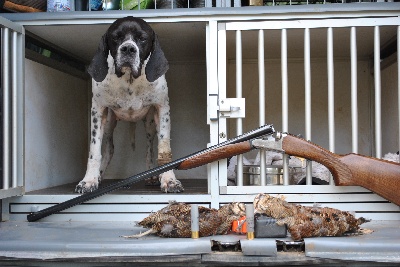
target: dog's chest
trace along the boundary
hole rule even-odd
[[[130,82],[128,77],[123,76],[120,78],[113,74],[107,76],[103,82],[99,83],[94,82],[93,87],[93,96],[97,102],[102,106],[110,108],[114,111],[118,118],[122,120],[136,121],[142,119],[147,113],[150,107],[154,105],[161,105],[165,101],[165,97],[167,90],[165,79],[164,77],[160,77],[160,79],[152,83],[148,82],[144,75]]]

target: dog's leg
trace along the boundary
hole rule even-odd
[[[135,143],[136,135],[136,122],[131,122],[130,125],[130,138],[132,150],[135,151],[136,147]]]
[[[151,107],[146,116],[143,120],[146,133],[146,144],[147,148],[146,155],[146,169],[150,169],[154,168],[154,139],[157,133],[156,125],[154,117],[155,115],[155,108]],[[160,185],[159,177],[155,176],[157,177],[151,177],[147,179],[146,180],[145,184],[148,185]]]
[[[107,118],[105,123],[104,128],[103,138],[101,151],[102,157],[100,168],[100,172],[99,183],[101,182],[101,179],[114,153],[113,134],[115,128],[117,123],[116,115],[115,114],[112,110],[108,108]]]
[[[75,192],[80,193],[84,193],[93,191],[97,189],[100,176],[100,166],[102,157],[101,154],[101,147],[103,135],[104,128],[107,118],[107,109],[97,104],[97,103],[93,98],[92,102],[91,115],[91,131],[90,148],[88,161],[87,168],[85,176],[82,181],[79,182],[75,189]]]
[[[155,110],[153,106],[148,112],[144,120],[143,120],[145,128],[146,134],[146,143],[147,147],[146,156],[146,165],[147,169],[155,168],[154,167],[154,160],[153,162],[154,156],[154,152],[153,148],[154,138],[157,132],[155,123],[154,118]]]
[[[159,106],[156,111],[154,116],[156,124],[158,137],[158,165],[162,165],[168,163],[172,161],[172,156],[170,144],[170,132],[171,128],[170,113],[170,109],[167,98],[166,103],[168,105]],[[159,178],[161,185],[160,187],[162,192],[174,192],[176,193],[185,191],[181,183],[175,176],[173,170],[171,170],[161,174]]]

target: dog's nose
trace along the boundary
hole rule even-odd
[[[133,44],[129,43],[125,44],[120,47],[120,51],[125,54],[130,55],[128,54],[132,54],[136,52],[136,48]]]

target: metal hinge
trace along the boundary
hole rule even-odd
[[[221,117],[226,118],[245,118],[245,98],[234,98],[218,99],[218,95],[210,95],[210,113],[209,111],[210,116],[210,120],[217,120]]]

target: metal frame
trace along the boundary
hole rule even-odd
[[[23,142],[24,130],[23,116],[24,106],[24,54],[25,56],[24,37],[25,33],[23,27],[17,24],[0,17],[2,50],[2,60],[1,65],[2,73],[3,111],[3,152],[3,183],[0,190],[0,198],[4,198],[23,194],[24,190],[24,171],[23,156],[24,146]]]
[[[323,5],[318,8],[324,12],[317,12],[309,6],[257,7],[249,9],[235,9],[234,15],[229,8],[186,10],[142,10],[138,14],[149,22],[184,22],[203,21],[207,23],[206,31],[207,67],[207,114],[216,112],[212,108],[218,106],[218,98],[226,98],[226,31],[235,31],[238,42],[241,38],[241,31],[252,29],[259,32],[259,59],[264,58],[263,40],[265,31],[272,29],[298,28],[304,29],[305,55],[305,69],[309,69],[310,62],[309,47],[309,30],[315,28],[352,27],[352,71],[355,72],[357,67],[355,30],[359,26],[379,27],[385,25],[399,25],[398,3],[376,3],[370,4]],[[262,192],[274,194],[285,194],[288,201],[311,204],[316,201],[331,202],[330,206],[350,210],[355,209],[369,214],[371,219],[399,220],[398,206],[383,202],[381,198],[360,187],[344,187],[324,186],[321,195],[321,187],[312,186],[309,174],[306,186],[265,186],[265,180],[262,186],[241,186],[240,181],[244,178],[238,178],[239,186],[227,186],[226,160],[208,164],[208,195],[158,195],[154,196],[142,195],[109,195],[90,201],[87,205],[83,205],[45,219],[55,221],[80,220],[84,221],[99,220],[138,220],[161,205],[165,205],[172,198],[177,201],[207,205],[215,208],[224,203],[235,201],[252,202],[255,194]],[[7,28],[19,27],[16,31],[20,34],[22,43],[24,31],[19,25],[29,25],[108,24],[119,17],[135,14],[128,11],[109,11],[105,12],[83,12],[56,14],[43,13],[39,16],[31,14],[4,14],[4,16],[19,23],[17,25],[1,18],[0,23]],[[3,199],[3,214],[11,213],[10,220],[25,220],[28,212],[70,199],[73,195],[46,196],[42,195],[28,195],[21,197]],[[225,141],[227,137],[226,118],[212,119],[209,115],[210,145]],[[357,80],[352,80],[353,145],[357,135],[357,117],[356,96]],[[305,101],[311,108],[311,72],[305,72],[306,92]],[[263,87],[265,83],[263,60],[259,60],[260,85],[260,100],[266,97]],[[306,109],[306,138],[311,141],[311,109]],[[18,140],[23,141],[23,117],[17,117]],[[114,213],[103,213],[114,203],[125,204],[123,209],[118,210]],[[265,124],[265,105],[260,101],[259,124]],[[240,98],[243,91],[241,77],[237,76],[236,97]],[[237,135],[243,130],[240,121],[236,130]],[[377,202],[366,205],[355,203],[354,198],[359,202]],[[87,213],[89,205],[97,211],[93,213]],[[288,128],[287,119],[282,117],[284,128]],[[239,45],[236,51],[238,60],[241,54]],[[382,213],[367,213],[371,210],[382,210]],[[15,168],[23,174],[23,165]],[[19,55],[23,55],[24,49],[21,44]],[[287,95],[282,98],[282,103],[287,103]],[[17,109],[23,107],[23,103],[18,102]],[[18,72],[24,73],[22,63]],[[23,193],[23,188],[18,192],[6,196]],[[287,62],[287,56],[282,56],[283,62]],[[334,142],[329,147],[334,152]],[[286,38],[286,33],[282,30],[282,37]],[[400,95],[399,97],[399,118],[400,116]],[[236,68],[241,74],[241,66]],[[353,146],[353,151],[357,151],[357,146]],[[23,56],[17,59],[23,62]],[[282,52],[287,49],[283,45]],[[23,91],[23,83],[19,89]],[[397,34],[400,36],[400,26]],[[287,72],[283,67],[282,72]],[[22,101],[22,97],[16,98]],[[400,63],[399,54],[397,58]]]

